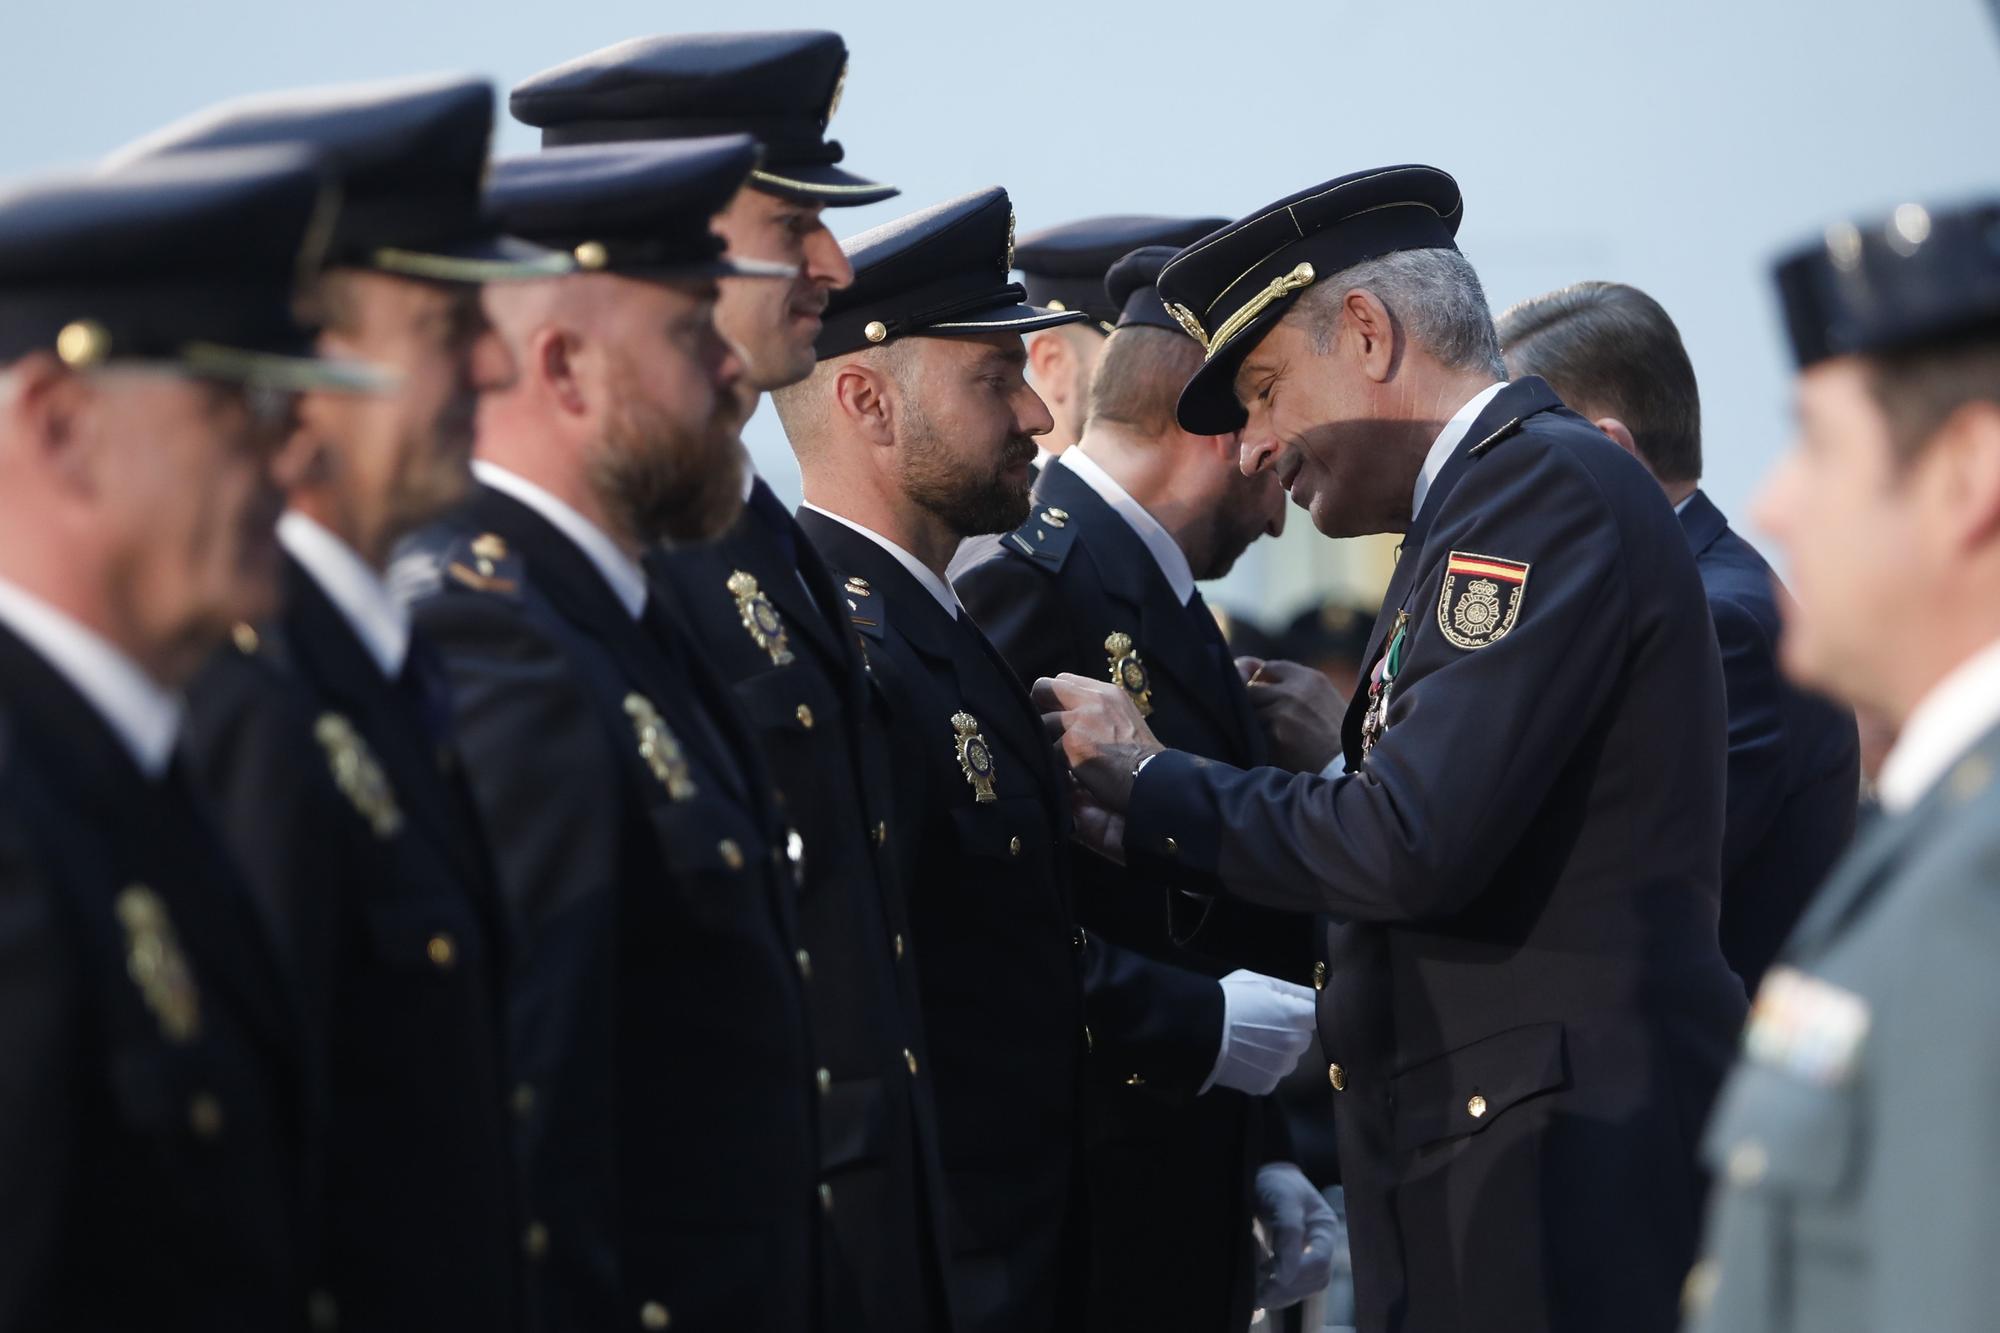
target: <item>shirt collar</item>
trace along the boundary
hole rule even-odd
[[[1412,523],[1421,511],[1431,485],[1486,406],[1506,385],[1504,381],[1495,383],[1482,390],[1465,403],[1445,425],[1431,447],[1420,470],[1414,489],[1412,507]]]
[[[0,579],[0,619],[76,689],[104,719],[148,779],[157,779],[165,773],[182,724],[183,706],[177,694],[162,687],[117,647],[63,612],[9,582]]]
[[[1058,459],[1059,455],[1048,450],[1037,442],[1036,447],[1037,451],[1033,466],[1037,473],[1044,469],[1053,461]]]
[[[492,462],[476,459],[472,465],[477,480],[527,505],[569,538],[588,558],[635,621],[643,614],[647,596],[647,580],[641,565],[625,553],[609,535],[575,509],[540,486]]]
[[[1130,527],[1151,554],[1170,585],[1178,602],[1185,605],[1195,593],[1195,581],[1184,551],[1162,525],[1100,464],[1079,447],[1073,446],[1055,461],[1071,472],[1101,497]]]
[[[1986,646],[1951,671],[1928,692],[1910,714],[1881,768],[1876,788],[1882,807],[1893,815],[1913,808],[1948,769],[1986,733],[2000,723],[2000,640]]]
[[[345,542],[309,516],[289,510],[278,520],[278,538],[343,616],[387,680],[399,677],[410,646],[411,621],[409,607],[392,595],[386,582]]]
[[[803,507],[837,522],[866,537],[887,552],[927,589],[948,616],[957,619],[963,609],[953,589],[912,554],[884,536],[845,517],[807,501]]]

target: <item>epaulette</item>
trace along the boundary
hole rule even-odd
[[[525,579],[524,561],[499,534],[487,532],[474,535],[457,535],[439,550],[417,550],[396,561],[391,572],[391,585],[397,596],[413,602],[436,592],[457,588],[518,601]]]
[[[1076,524],[1066,510],[1036,503],[1031,509],[1026,521],[1005,536],[1002,545],[1051,569],[1060,569],[1074,541],[1077,531]]]
[[[886,627],[886,602],[877,593],[866,579],[857,575],[843,575],[835,571],[835,577],[840,580],[840,593],[846,605],[851,622],[859,633],[879,641],[884,638]]]

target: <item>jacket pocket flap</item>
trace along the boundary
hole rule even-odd
[[[1563,1026],[1558,1022],[1544,1022],[1497,1033],[1411,1067],[1390,1081],[1396,1149],[1409,1151],[1438,1140],[1478,1133],[1496,1120],[1513,1104],[1564,1085],[1567,1079]]]
[[[1001,859],[1013,859],[1048,848],[1051,841],[1048,817],[1040,802],[1028,797],[1003,797],[990,803],[957,806],[951,813],[960,843],[970,854]]]

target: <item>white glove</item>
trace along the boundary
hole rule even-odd
[[[1260,1263],[1255,1305],[1266,1310],[1281,1310],[1328,1288],[1341,1232],[1337,1214],[1295,1164],[1287,1162],[1268,1163],[1260,1168],[1255,1181],[1256,1215],[1266,1235],[1272,1253]]]
[[[1315,1015],[1314,993],[1310,988],[1240,968],[1219,980],[1223,996],[1222,1035],[1215,1064],[1202,1092],[1215,1085],[1258,1096],[1270,1093],[1295,1066],[1312,1041]]]

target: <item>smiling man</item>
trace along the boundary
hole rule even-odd
[[[1660,490],[1643,468],[1533,379],[1505,385],[1496,335],[1477,276],[1454,244],[1462,209],[1457,183],[1438,169],[1410,165],[1354,174],[1285,198],[1183,252],[1159,276],[1167,307],[1206,351],[1177,405],[1182,428],[1207,435],[1241,428],[1244,470],[1272,469],[1327,536],[1396,531],[1405,540],[1351,708],[1321,728],[1325,773],[1241,768],[1162,748],[1123,689],[1069,674],[1036,685],[1085,797],[1079,829],[1145,878],[1326,916],[1327,983],[1318,1008],[1349,1212],[1361,1329],[1663,1330],[1672,1327],[1701,1192],[1691,1148],[1736,1032],[1744,998],[1716,943],[1725,738],[1720,667],[1692,557]]]

